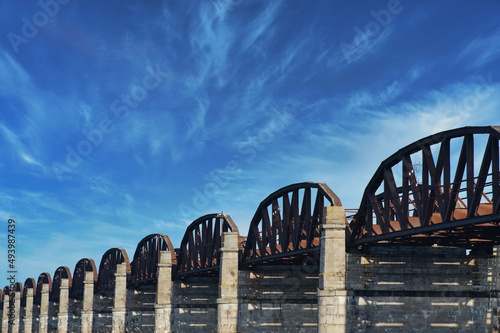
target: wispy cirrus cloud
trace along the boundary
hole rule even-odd
[[[491,34],[479,36],[468,42],[463,48],[457,58],[457,61],[465,61],[467,65],[473,68],[476,68],[490,65],[494,61],[500,59],[500,51],[498,47],[500,43],[500,31],[498,29],[491,33]]]

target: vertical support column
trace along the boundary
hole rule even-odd
[[[125,333],[126,309],[126,277],[126,263],[118,264],[115,275],[115,295],[114,306],[112,310],[112,333]]]
[[[219,298],[217,299],[218,309],[218,332],[231,333],[236,333],[238,326],[238,277],[239,273],[238,266],[238,232],[225,232],[223,235],[223,246],[220,251],[221,252],[219,278]]]
[[[2,320],[2,333],[8,333],[9,321],[9,316],[8,318],[9,310],[9,295],[7,294],[8,295],[3,295],[3,301]],[[0,291],[0,292],[4,292],[2,291]]]
[[[172,253],[169,251],[160,251],[160,259],[158,264],[157,291],[155,307],[155,333],[171,333],[171,322],[172,300]]]
[[[26,290],[26,300],[25,311],[25,315],[23,319],[24,323],[24,332],[32,332],[33,311],[33,297],[34,297],[32,288],[30,288]]]
[[[20,315],[20,314],[21,292],[17,291],[13,293],[14,297],[14,304],[13,302],[14,308],[14,316],[11,321],[11,333],[19,333]]]
[[[94,272],[85,272],[84,283],[83,302],[81,316],[81,333],[92,333],[93,319],[93,312],[94,290]]]
[[[47,333],[48,331],[49,306],[49,284],[42,284],[41,287],[41,297],[39,325],[39,333]]]
[[[335,333],[346,332],[346,306],[347,302],[346,279],[345,230],[346,227],[344,206],[329,206],[324,208],[323,221],[320,228],[321,230],[321,245],[320,268],[318,298],[318,333]]]
[[[69,295],[69,279],[61,279],[59,302],[58,320],[57,323],[58,329],[58,333],[67,333],[68,327],[68,317]]]

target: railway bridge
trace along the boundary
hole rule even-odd
[[[259,204],[246,232],[243,236],[230,216],[222,213],[207,214],[193,221],[187,228],[179,246],[175,247],[166,233],[150,234],[139,241],[131,257],[124,248],[113,247],[104,253],[98,265],[91,257],[79,260],[73,268],[60,265],[52,275],[48,272],[4,288],[0,296],[2,332],[216,332],[493,332],[498,330],[500,208],[499,127],[466,127],[434,134],[404,147],[382,162],[365,189],[357,212],[347,218],[340,199],[326,184],[307,182],[288,185],[272,193]]]

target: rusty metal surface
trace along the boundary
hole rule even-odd
[[[182,240],[180,247],[177,251],[177,276],[184,276],[190,274],[196,274],[213,272],[219,269],[220,263],[220,258],[219,251],[222,246],[222,234],[229,231],[234,232],[238,232],[238,228],[229,215],[221,214],[209,214],[199,218],[191,223],[187,228]]]
[[[34,304],[40,305],[41,301],[41,298],[42,284],[48,284],[49,286],[49,295],[52,290],[52,281],[51,276],[49,273],[45,272],[39,275],[36,288],[37,292],[34,298]]]
[[[130,263],[128,256],[125,250],[121,248],[111,248],[103,254],[99,267],[98,278],[96,286],[97,291],[101,291],[105,289],[113,288],[115,284],[115,278],[116,268],[118,264],[126,263],[127,268],[126,270],[128,275],[131,272]]]
[[[72,277],[70,269],[66,266],[59,266],[54,273],[54,275],[52,283],[52,289],[50,293],[49,300],[53,302],[59,302],[60,295],[61,281],[63,279],[68,279],[68,282],[70,289],[72,285]]]
[[[131,265],[131,275],[132,273],[131,282],[134,283],[139,283],[156,282],[158,271],[157,263],[158,264],[160,257],[160,251],[170,251],[172,256],[173,263],[175,264],[175,250],[168,236],[161,234],[152,234],[143,238],[137,245]]]
[[[35,296],[36,292],[36,280],[35,282],[34,278],[29,278],[27,279],[26,279],[24,284],[23,291],[21,299],[21,306],[25,306],[26,305],[27,291],[29,289],[33,289],[33,296]]]
[[[263,261],[299,255],[319,250],[320,235],[319,226],[322,222],[324,205],[338,206],[342,205],[340,200],[326,184],[306,182],[287,186],[276,191],[261,202],[251,222],[243,254],[240,261],[241,266]]]
[[[96,266],[94,260],[89,258],[83,258],[78,261],[73,272],[73,278],[72,285],[70,293],[70,297],[74,299],[79,299],[83,296],[84,288],[85,272],[93,272],[93,279],[94,283],[96,282],[98,277],[97,272]]]
[[[500,127],[466,127],[436,134],[418,141],[400,150],[381,163],[365,190],[359,209],[349,227],[348,246],[353,247],[369,244],[386,244],[448,245],[472,248],[489,246],[500,243],[500,200],[499,149]],[[415,167],[420,163],[421,171]]]

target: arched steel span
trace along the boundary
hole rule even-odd
[[[36,292],[36,281],[33,279],[35,278],[30,278],[26,279],[24,284],[23,291],[21,299],[21,306],[25,306],[26,304],[27,294],[27,290],[29,289],[33,289],[33,296],[35,296]]]
[[[221,214],[209,214],[199,218],[191,223],[187,228],[182,240],[180,247],[177,251],[177,276],[184,276],[188,274],[212,273],[220,268],[220,258],[219,251],[222,245],[222,236],[223,232],[239,232],[237,227],[229,215]]]
[[[115,274],[117,269],[117,265],[124,263],[126,264],[126,270],[127,274],[131,274],[130,262],[127,254],[125,250],[121,248],[111,248],[103,254],[99,267],[98,279],[96,287],[97,291],[100,291],[114,287],[115,283]]]
[[[277,190],[261,202],[251,222],[240,264],[245,265],[268,260],[283,258],[289,258],[301,254],[313,252],[319,250],[319,241],[320,235],[319,226],[322,222],[324,203],[333,206],[342,206],[341,201],[337,196],[326,184],[320,183],[305,182],[290,185]]]
[[[34,304],[40,305],[41,303],[42,285],[44,284],[48,284],[49,288],[49,296],[52,289],[52,280],[50,274],[46,272],[39,274],[39,276],[37,282],[36,291],[37,291],[34,298]]]
[[[49,299],[53,302],[59,302],[60,295],[61,281],[63,279],[68,279],[69,288],[71,288],[72,284],[72,277],[70,269],[66,266],[59,266],[54,273],[54,275],[52,283],[52,290],[51,290]]]
[[[176,256],[174,248],[168,236],[161,234],[150,234],[142,239],[137,245],[131,265],[131,271],[132,275],[131,280],[132,283],[141,283],[156,282],[158,270],[157,265],[160,259],[160,251],[170,251],[173,263],[175,263]]]
[[[93,279],[94,283],[96,282],[98,277],[97,272],[96,266],[94,260],[89,258],[83,258],[78,261],[75,267],[73,274],[73,280],[71,289],[70,294],[71,298],[76,299],[80,299],[83,297],[85,276],[85,272],[93,272]]]
[[[349,247],[371,244],[406,244],[459,246],[468,248],[489,247],[500,242],[500,225],[499,149],[500,127],[466,127],[439,133],[420,140],[403,148],[381,163],[365,190],[358,212],[349,226],[350,236],[347,243]]]

